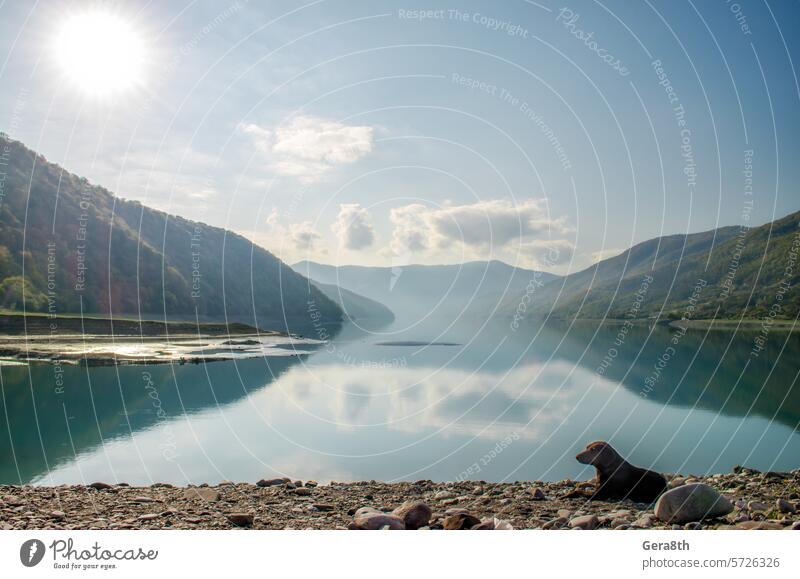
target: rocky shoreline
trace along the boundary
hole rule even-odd
[[[698,477],[671,476],[670,487],[685,495],[696,488],[720,498],[729,512],[715,518],[700,517],[695,521],[660,520],[666,507],[622,501],[614,502],[562,498],[569,492],[590,486],[575,481],[495,483],[472,481],[440,483],[425,481],[393,483],[363,482],[325,484],[279,479],[260,480],[257,484],[224,482],[219,484],[181,487],[158,483],[147,487],[97,482],[90,485],[38,486],[0,486],[0,529],[404,529],[716,529],[800,529],[800,469],[788,473],[762,472],[737,467],[732,473]]]

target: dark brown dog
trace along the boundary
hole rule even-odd
[[[572,491],[563,498],[575,498],[580,497],[597,500],[616,500],[629,499],[635,502],[649,503],[654,502],[667,487],[667,482],[664,476],[656,472],[636,467],[629,463],[613,449],[609,443],[598,441],[588,445],[585,450],[579,453],[576,458],[580,463],[592,465],[596,468],[595,488],[593,492]]]

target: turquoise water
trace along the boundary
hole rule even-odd
[[[369,334],[348,326],[332,342],[307,355],[178,366],[60,367],[41,365],[0,367],[2,406],[0,410],[0,483],[173,482],[254,481],[273,474],[320,481],[373,479],[506,480],[581,478],[590,475],[573,457],[588,441],[606,439],[636,463],[669,472],[699,473],[727,471],[736,464],[775,470],[800,468],[800,355],[800,337],[772,331],[765,350],[753,355],[754,332],[691,331],[685,334],[665,328],[636,328],[620,339],[619,326],[553,325],[513,331],[503,322],[450,325],[430,322],[404,329],[402,321]]]

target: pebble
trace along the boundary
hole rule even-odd
[[[405,526],[401,518],[395,515],[387,514],[370,507],[363,507],[357,510],[354,517],[354,524],[356,528],[364,530],[404,530]]]
[[[545,523],[541,528],[545,530],[557,529],[561,529],[568,524],[568,519],[564,517],[559,517]]]
[[[277,478],[271,479],[261,479],[255,484],[259,487],[282,486],[290,482],[289,479]]]
[[[797,509],[792,503],[787,500],[780,498],[776,499],[776,506],[781,513],[791,514],[795,513]]]
[[[227,515],[228,521],[234,525],[242,527],[248,527],[253,525],[254,519],[254,515],[250,513],[232,513]]]
[[[58,510],[53,510],[55,511],[50,512],[49,516],[53,519],[58,520],[63,520],[66,518],[66,514],[62,511]]]
[[[702,530],[703,527],[702,527],[701,523],[697,522],[689,522],[689,523],[684,524],[683,529],[688,530]]]
[[[104,482],[94,482],[90,484],[87,486],[96,490],[104,490],[112,488],[112,485],[109,484]]]
[[[533,489],[532,494],[532,499],[536,501],[542,501],[546,500],[546,496],[542,489],[538,487],[537,487]]]
[[[187,500],[200,500],[208,502],[217,502],[220,498],[220,492],[215,489],[209,488],[187,488],[183,493],[183,498]]]
[[[747,509],[752,512],[763,512],[768,510],[768,506],[766,503],[759,501],[750,501],[747,505]]]
[[[138,503],[152,503],[156,502],[156,499],[146,496],[137,496],[132,499],[132,501]]]
[[[482,521],[473,515],[466,513],[459,513],[457,514],[449,515],[444,519],[443,526],[445,530],[468,530],[482,523],[480,522]]]
[[[649,528],[653,527],[655,515],[651,514],[647,514],[639,518],[631,524],[631,527],[636,528]]]
[[[599,525],[599,518],[595,515],[586,515],[574,518],[569,521],[569,526],[573,528],[577,528],[587,530],[591,530],[596,529]]]

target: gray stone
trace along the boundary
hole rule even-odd
[[[545,494],[540,487],[537,487],[533,489],[532,494],[532,499],[535,501],[542,501],[546,500],[546,496]]]
[[[733,511],[734,507],[732,503],[713,488],[703,483],[690,483],[667,491],[658,499],[655,509],[655,515],[659,520],[670,523],[684,523],[698,521],[709,518],[723,517]]]
[[[747,505],[748,510],[752,512],[764,512],[768,510],[768,506],[766,503],[759,501],[750,501]]]
[[[432,515],[432,510],[428,505],[421,501],[407,501],[400,506],[393,510],[393,514],[399,517],[403,520],[406,529],[411,530],[415,530],[428,525]]]

